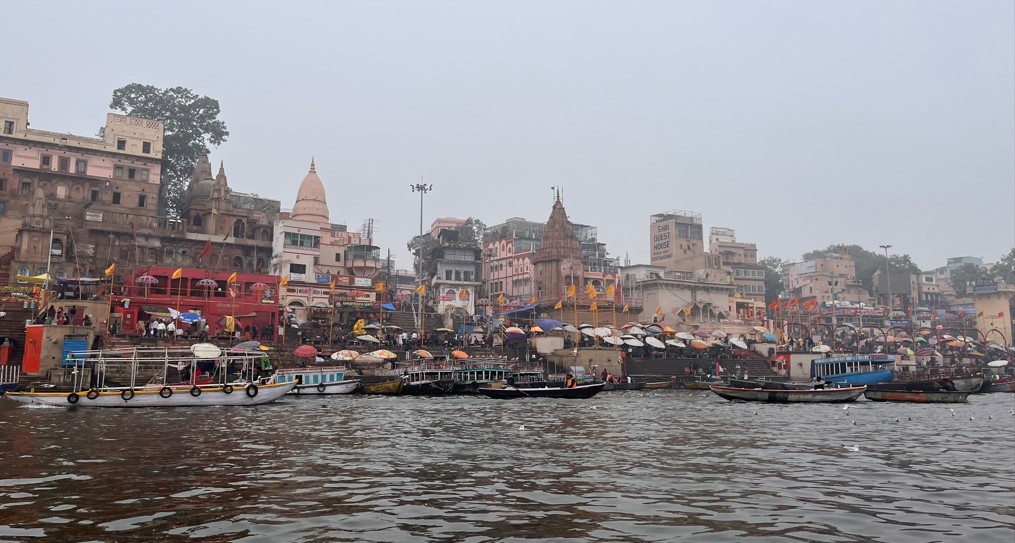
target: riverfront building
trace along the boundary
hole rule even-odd
[[[308,172],[300,184],[294,206],[291,211],[280,212],[275,222],[270,265],[272,274],[288,278],[288,285],[282,288],[282,300],[299,321],[307,319],[307,309],[313,307],[325,309],[333,308],[339,316],[372,308],[378,299],[374,282],[382,267],[379,248],[359,232],[350,232],[346,225],[331,223],[324,185],[312,160]]]

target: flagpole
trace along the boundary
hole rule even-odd
[[[112,302],[114,291],[115,271],[110,277],[110,288],[108,294],[108,304],[107,327],[106,332],[107,336],[110,335],[111,324],[112,318]]]

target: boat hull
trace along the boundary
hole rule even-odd
[[[274,402],[289,392],[293,386],[291,382],[274,384],[256,385],[256,388],[247,388],[247,385],[236,385],[228,392],[229,388],[219,385],[197,387],[201,392],[196,396],[191,392],[194,387],[170,387],[135,389],[131,396],[130,389],[118,389],[100,390],[93,393],[82,391],[78,393],[64,392],[8,392],[5,397],[23,404],[62,407],[110,408],[228,406],[252,406]],[[172,393],[167,396],[166,390]]]
[[[822,389],[791,390],[751,389],[712,385],[709,390],[726,400],[754,401],[772,403],[846,403],[856,401],[866,390],[866,386]]]
[[[360,380],[345,380],[340,382],[324,383],[313,385],[296,385],[289,394],[304,396],[317,395],[328,395],[351,394],[357,391],[360,387]]]
[[[489,398],[500,399],[535,398],[550,398],[583,399],[591,398],[603,390],[605,383],[597,383],[567,388],[563,387],[519,388],[510,386],[496,387],[485,387],[478,389],[478,393]]]
[[[861,386],[874,384],[891,382],[894,377],[894,372],[890,369],[879,370],[866,372],[858,372],[825,376],[824,379],[827,382],[845,384],[852,386]]]
[[[668,380],[670,381],[650,382],[644,384],[644,389],[649,390],[668,389],[673,387],[675,380]]]
[[[962,403],[966,402],[970,392],[966,391],[929,391],[907,390],[868,390],[863,393],[867,399],[873,401],[904,402],[927,403]]]
[[[450,380],[445,381],[426,381],[410,382],[405,385],[402,392],[407,395],[424,396],[434,396],[449,395],[453,393],[455,382]]]
[[[615,383],[605,382],[603,390],[606,391],[617,391],[640,390],[645,388],[646,384],[644,383]]]
[[[684,382],[683,387],[690,390],[710,390],[710,387],[714,385],[723,386],[729,384],[725,381],[720,380],[712,381],[703,381],[696,380],[692,381],[688,381]]]
[[[382,382],[366,384],[362,385],[361,390],[362,394],[377,395],[398,395],[402,394],[405,384],[403,380],[400,379]]]

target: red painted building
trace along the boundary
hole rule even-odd
[[[227,285],[232,271],[214,271],[192,268],[182,268],[182,278],[170,279],[177,268],[164,266],[150,266],[135,269],[127,274],[125,279],[118,275],[112,285],[113,294],[111,301],[113,312],[120,317],[119,329],[122,334],[135,335],[138,319],[168,318],[171,310],[199,313],[207,322],[211,336],[226,334],[226,317],[232,316],[240,330],[256,326],[259,332],[270,329],[270,334],[266,339],[262,333],[256,334],[266,340],[274,340],[277,333],[279,318],[278,276],[264,274],[237,272],[235,283]]]

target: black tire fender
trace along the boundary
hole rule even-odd
[[[189,392],[191,396],[195,397],[199,397],[203,391],[196,385],[191,388]]]
[[[67,400],[71,405],[76,404],[79,400],[79,396],[77,393],[73,392],[67,396]]]
[[[247,396],[254,399],[258,394],[258,387],[254,384],[249,384],[245,390]]]
[[[87,392],[86,396],[89,400],[93,400],[97,398],[99,396],[99,392],[96,389],[92,388]]]
[[[128,390],[123,390],[120,395],[121,397],[124,401],[128,401],[132,399],[133,398],[135,394],[133,390],[134,389],[126,389]]]
[[[160,389],[159,393],[160,397],[166,399],[170,398],[173,394],[173,390],[170,388],[166,386],[165,386]]]
[[[222,392],[226,394],[230,394],[234,391],[234,387],[231,385],[227,384],[222,387]]]
[[[319,393],[324,393],[326,389],[326,388],[325,384],[321,383],[322,384],[318,384],[316,388]]]

